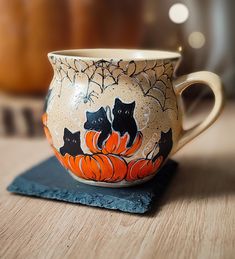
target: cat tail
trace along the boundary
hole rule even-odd
[[[106,106],[105,111],[107,115],[108,120],[111,122],[113,121],[113,120],[112,114],[110,106]]]

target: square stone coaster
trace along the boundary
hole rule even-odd
[[[74,180],[64,168],[60,164],[55,157],[51,157],[23,173],[14,179],[14,180],[7,188],[9,192],[30,196],[45,198],[87,205],[122,211],[132,213],[144,213],[150,210],[156,200],[160,198],[168,185],[177,168],[177,164],[174,160],[169,160],[153,179],[143,184],[131,187],[119,188],[111,188],[91,186]]]

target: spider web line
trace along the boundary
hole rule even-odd
[[[72,84],[76,82],[76,77],[80,74],[84,74],[87,79],[87,86],[86,93],[84,97],[84,103],[88,102],[94,102],[93,98],[98,98],[99,93],[95,89],[90,89],[92,85],[94,86],[98,86],[101,94],[108,88],[119,84],[120,78],[123,76],[128,76],[135,82],[142,92],[144,97],[149,97],[155,100],[159,105],[162,111],[170,110],[175,111],[178,115],[178,104],[172,96],[174,94],[171,85],[171,78],[168,73],[172,74],[173,66],[170,61],[145,61],[142,69],[137,72],[137,65],[134,60],[127,62],[122,60],[116,61],[111,60],[109,61],[103,59],[96,61],[88,61],[73,59],[75,60],[69,62],[66,57],[63,61],[61,58],[53,58],[52,63],[56,68],[56,81],[60,84],[59,98],[60,96],[64,80],[67,79]],[[162,97],[163,101],[156,95],[151,92],[156,90]],[[167,104],[167,100],[174,100],[174,106]],[[164,71],[159,74],[156,69],[161,69]],[[161,84],[160,88],[159,82]]]

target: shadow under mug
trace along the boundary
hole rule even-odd
[[[48,91],[43,119],[44,129],[49,142],[53,149],[57,158],[76,180],[92,185],[112,187],[125,187],[141,183],[151,179],[164,164],[168,157],[175,153],[187,143],[209,127],[217,118],[222,108],[224,97],[220,78],[214,73],[203,71],[182,76],[175,79],[174,74],[182,56],[178,53],[165,51],[115,49],[82,49],[80,50],[69,50],[52,52],[48,54],[49,59],[54,70],[54,75]],[[214,107],[206,119],[200,124],[188,130],[184,130],[182,124],[183,111],[181,94],[186,88],[195,83],[207,84],[214,93],[215,99]]]

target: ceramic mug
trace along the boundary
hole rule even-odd
[[[164,164],[167,158],[210,126],[217,118],[221,110],[223,102],[223,93],[220,78],[211,72],[197,72],[174,79],[174,72],[182,56],[178,53],[163,51],[112,49],[84,49],[50,52],[48,56],[54,70],[54,76],[50,85],[45,105],[45,112],[43,116],[43,122],[46,135],[58,159],[61,163],[76,180],[92,185],[112,187],[123,187],[142,183],[152,178]],[[209,86],[213,92],[215,97],[214,107],[207,118],[200,124],[188,130],[184,130],[182,126],[182,119],[183,111],[181,103],[181,94],[189,86],[196,83],[201,83]]]

